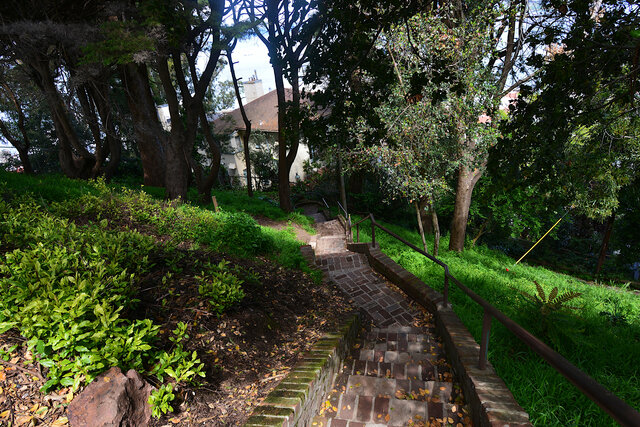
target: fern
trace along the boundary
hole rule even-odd
[[[579,307],[568,306],[566,303],[581,296],[580,292],[569,291],[560,295],[557,287],[554,287],[547,296],[543,288],[539,283],[534,281],[536,288],[536,294],[511,287],[526,299],[524,300],[533,307],[529,314],[534,316],[536,320],[533,324],[538,324],[541,336],[548,339],[557,348],[569,342],[576,343],[581,329],[575,326],[572,317],[567,313],[567,309],[571,309],[575,310]]]

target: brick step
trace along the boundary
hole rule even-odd
[[[350,367],[348,373],[354,375],[360,375],[378,377],[392,378],[398,380],[408,379],[412,380],[433,381],[437,380],[438,367],[433,365],[429,360],[423,360],[418,362],[401,364],[395,363],[386,363],[382,362],[354,360]]]
[[[425,423],[432,418],[442,421],[446,420],[442,425],[455,424],[468,417],[467,409],[460,405],[440,402],[430,402],[379,396],[367,396],[348,393],[340,395],[336,408],[326,411],[320,416],[315,418],[311,424],[313,426],[333,427],[340,426],[402,426]]]
[[[399,342],[412,342],[433,341],[433,334],[426,330],[415,328],[417,330],[411,333],[403,332],[390,332],[384,331],[380,332],[372,331],[367,333],[365,337],[367,341],[376,342],[384,342],[388,341]]]
[[[424,332],[422,328],[407,326],[395,326],[397,327],[379,328],[372,328],[370,332],[375,333],[386,334],[391,333],[420,334]]]
[[[384,396],[394,398],[438,402],[442,402],[446,403],[450,402],[452,387],[452,382],[444,382],[398,379],[360,375],[349,375],[345,388],[346,394],[360,395],[365,396]]]
[[[435,342],[427,335],[416,335],[417,340],[411,341],[407,341],[406,339],[394,340],[386,340],[378,339],[377,341],[367,340],[361,340],[356,343],[357,348],[380,351],[391,351],[414,352],[438,352],[442,346]]]
[[[412,352],[390,351],[380,351],[363,349],[359,351],[358,358],[359,360],[386,363],[397,363],[401,364],[408,363],[413,363],[426,360],[434,362],[443,358],[443,354],[439,352],[425,353],[427,352]]]

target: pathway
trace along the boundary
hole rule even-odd
[[[374,328],[354,347],[352,357],[345,362],[344,369],[337,377],[332,390],[312,425],[318,427],[333,427],[459,425],[469,425],[468,410],[457,402],[462,400],[458,385],[454,383],[450,369],[442,352],[442,343],[436,335],[429,315],[411,306],[408,299],[390,283],[371,268],[365,255],[349,252],[346,248],[344,229],[336,220],[318,223],[315,239],[316,263],[353,301],[356,306],[367,313],[373,321]]]

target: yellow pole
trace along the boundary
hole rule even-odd
[[[530,252],[552,231],[563,218],[565,216],[563,216],[534,244],[523,256],[518,259],[514,265],[516,265]]]

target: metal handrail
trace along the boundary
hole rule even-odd
[[[444,280],[443,301],[444,307],[448,307],[449,281],[453,281],[463,292],[484,309],[482,331],[478,364],[479,369],[486,369],[491,322],[494,317],[532,350],[546,361],[558,372],[566,378],[585,395],[599,406],[621,425],[626,426],[640,426],[640,413],[636,410],[574,365],[561,355],[555,351],[463,284],[450,273],[448,265],[422,250],[376,222],[374,217],[371,213],[355,223],[356,231],[356,242],[359,242],[359,225],[367,220],[371,220],[372,245],[375,249],[375,227],[380,229],[437,264],[444,268]]]
[[[346,225],[347,231],[346,229],[346,234],[349,240],[351,242],[352,230],[351,218],[346,209],[342,206],[340,202],[338,200],[337,204],[344,214]]]

